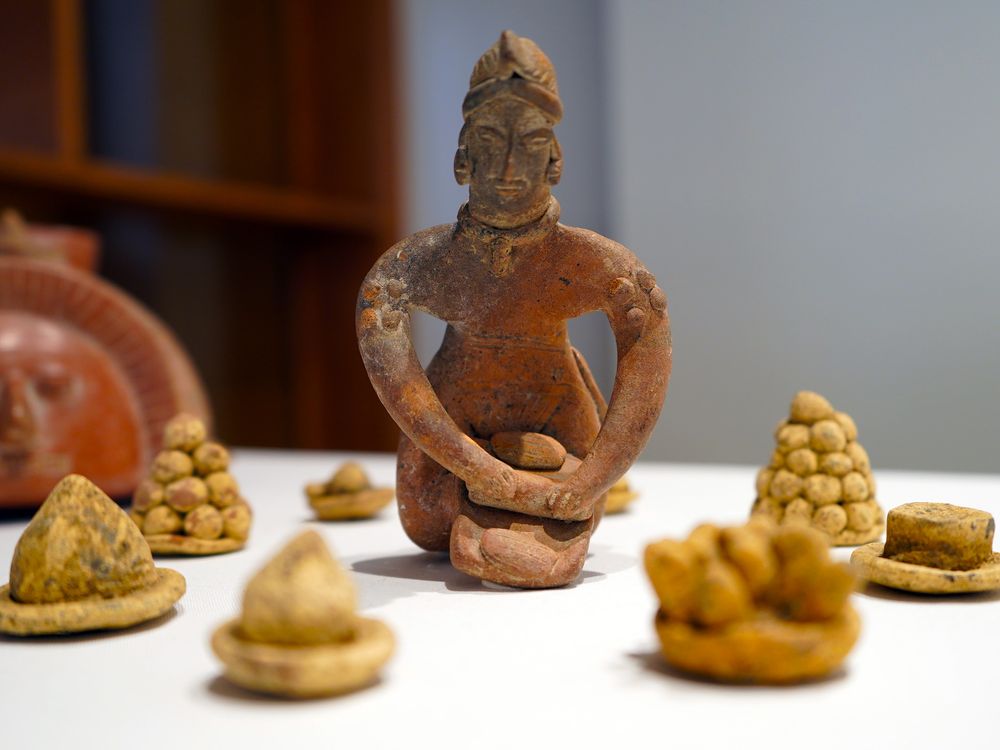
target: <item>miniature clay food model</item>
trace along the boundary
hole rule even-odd
[[[24,531],[15,548],[8,584],[0,588],[0,632],[15,635],[37,635],[123,628],[155,618],[169,611],[185,591],[185,580],[177,571],[155,567],[148,545],[126,514],[92,482],[79,475],[68,475],[57,484]]]
[[[227,679],[243,687],[273,695],[306,698],[347,692],[371,683],[394,650],[394,638],[388,627],[380,621],[358,616],[355,588],[349,576],[332,556],[320,536],[314,531],[306,531],[297,536],[251,579],[244,593],[242,616],[218,627],[212,639],[212,649],[224,664]]]
[[[189,414],[179,414],[165,425],[162,450],[154,459],[147,478],[141,482],[135,493],[129,515],[140,528],[153,552],[159,554],[206,555],[234,551],[246,545],[252,518],[251,509],[241,495],[236,481],[228,471],[230,457],[227,449],[219,443],[208,440],[204,423]]]
[[[886,543],[867,544],[855,550],[851,557],[851,564],[862,579],[889,587],[921,593],[938,594],[979,592],[1000,589],[1000,553],[995,553],[992,548],[995,526],[993,517],[984,511],[941,503],[918,502],[906,504],[893,509],[888,514]]]
[[[665,660],[678,669],[726,681],[769,683],[790,683],[821,677],[837,667],[853,646],[859,634],[860,620],[848,601],[855,580],[847,565],[830,561],[827,536],[805,525],[777,525],[768,518],[756,517],[742,527],[720,528],[705,524],[694,529],[685,541],[663,540],[649,545],[645,551],[645,568],[661,604],[654,620]]]
[[[361,466],[353,461],[343,464],[325,483],[314,483],[306,485],[305,492],[309,503],[320,520],[335,520],[369,518],[391,502],[395,491],[391,488],[373,488],[368,477]]]
[[[793,398],[788,419],[780,422],[775,432],[776,447],[769,465],[759,471],[756,481],[757,496],[751,514],[768,516],[781,523],[808,524],[826,533],[835,546],[852,546],[879,539],[884,529],[884,514],[876,500],[876,487],[867,453],[857,440],[858,432],[853,419],[845,413],[836,411],[826,399],[817,393],[802,391]]]
[[[628,505],[638,497],[638,493],[632,490],[625,476],[623,476],[608,491],[605,509],[606,514],[613,514],[623,512]]]

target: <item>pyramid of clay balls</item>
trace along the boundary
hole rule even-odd
[[[835,545],[857,545],[879,539],[884,528],[884,514],[876,500],[876,487],[867,452],[857,440],[857,428],[852,418],[845,413],[836,411],[827,399],[814,392],[802,391],[793,398],[788,419],[781,422],[775,430],[776,447],[769,465],[758,473],[756,483],[757,497],[751,513],[766,515],[781,523],[806,523],[826,533]]]
[[[130,515],[142,531],[153,552],[173,554],[208,554],[231,551],[243,547],[248,537],[251,521],[251,510],[241,494],[237,482],[229,472],[229,452],[220,443],[207,440],[205,425],[198,419],[188,414],[180,414],[169,421],[164,430],[163,449],[154,459],[148,477],[141,482],[134,495]]]

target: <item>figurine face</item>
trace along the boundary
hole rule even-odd
[[[538,218],[547,209],[550,193],[548,171],[554,140],[551,121],[536,107],[514,97],[503,97],[487,104],[473,114],[468,125],[467,151],[470,165],[470,211],[474,217],[491,225],[506,228],[522,225]]]
[[[85,336],[65,326],[28,313],[0,311],[0,505],[26,503],[45,497],[59,479],[70,472],[82,473],[111,495],[127,492],[133,486],[143,461],[140,424],[135,400],[113,360]]]

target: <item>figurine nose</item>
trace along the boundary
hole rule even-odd
[[[504,167],[502,173],[502,179],[505,181],[512,181],[516,176],[516,167],[515,148],[512,142],[507,145],[505,152]]]
[[[35,420],[28,397],[26,382],[22,377],[14,375],[4,379],[0,386],[0,444],[24,448],[29,448],[35,434]]]

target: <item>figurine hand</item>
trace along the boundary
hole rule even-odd
[[[595,499],[591,497],[589,493],[580,488],[574,487],[567,481],[550,490],[546,498],[545,502],[551,516],[563,520],[581,521],[591,517],[594,512]]]
[[[504,507],[514,500],[518,487],[518,476],[514,470],[503,464],[498,464],[498,470],[478,475],[466,483],[470,500],[477,503],[492,506],[500,505]]]

